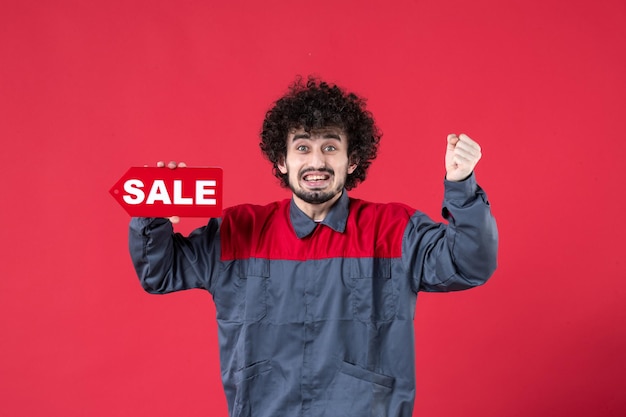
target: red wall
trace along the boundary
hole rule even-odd
[[[0,5],[0,136],[2,143],[0,302],[0,414],[4,416],[110,417],[115,416],[227,416],[220,380],[214,309],[210,295],[199,291],[152,297],[140,289],[127,252],[127,216],[107,192],[128,167],[165,159],[185,160],[189,165],[216,165],[225,168],[225,206],[246,202],[262,203],[285,197],[257,148],[258,133],[264,112],[298,74],[317,74],[366,96],[385,136],[369,178],[352,195],[378,201],[401,200],[439,218],[446,133],[464,131],[481,143],[485,154],[477,169],[478,181],[488,191],[501,232],[500,268],[486,286],[460,294],[421,294],[416,315],[417,393],[415,415],[433,417],[626,416],[626,351],[624,179],[626,87],[626,4],[623,0],[577,1],[544,0],[508,1],[251,1],[49,1],[3,0]],[[185,219],[178,229],[185,232],[203,223],[201,219]]]

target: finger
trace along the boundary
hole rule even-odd
[[[463,133],[459,135],[459,138],[460,142],[466,144],[466,145],[474,147],[480,150],[480,146],[477,142],[472,139],[467,135]]]
[[[480,159],[480,155],[461,153],[455,153],[455,154],[452,159],[454,163],[458,165],[459,166],[474,166]]]
[[[169,220],[172,224],[176,224],[180,222],[180,217],[178,216],[172,216],[168,218]]]
[[[461,142],[459,142],[456,146],[454,150],[454,153],[466,157],[478,156],[480,153],[480,149],[477,147]]]
[[[463,153],[455,152],[455,153],[452,159],[453,162],[458,165],[465,165],[469,163],[473,160],[476,159],[471,156]]]
[[[178,165],[178,167],[187,167],[187,166],[185,162],[179,162]]]
[[[175,169],[177,167],[177,163],[174,161],[170,161],[167,165],[167,167],[171,169]]]
[[[157,167],[161,167],[159,168],[165,167],[165,162],[163,161],[158,161],[157,163]]]
[[[448,134],[447,137],[447,141],[449,145],[455,146],[459,141],[459,137],[455,134]]]
[[[455,148],[455,151],[463,151],[477,155],[477,156],[481,154],[481,148],[479,144],[466,136],[465,137],[461,136]]]

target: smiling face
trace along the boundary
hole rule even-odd
[[[299,208],[315,220],[321,220],[335,201],[340,197],[348,175],[356,169],[357,164],[350,161],[348,155],[348,138],[342,129],[329,127],[308,132],[302,129],[298,129],[290,131],[287,138],[287,155],[276,165],[282,174],[287,174],[290,188],[293,192],[295,201]]]

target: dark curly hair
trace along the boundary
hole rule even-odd
[[[346,92],[339,87],[310,76],[306,82],[300,76],[290,85],[288,93],[275,102],[274,106],[266,113],[262,128],[260,147],[264,155],[273,165],[274,175],[280,179],[282,187],[288,187],[288,176],[279,171],[277,164],[282,158],[286,157],[288,133],[294,129],[303,129],[308,132],[325,127],[336,127],[344,130],[348,139],[348,154],[350,161],[358,163],[357,169],[347,177],[345,187],[349,190],[365,180],[370,163],[376,158],[379,144],[382,134],[375,122],[371,113],[365,109],[366,100],[352,93]]]

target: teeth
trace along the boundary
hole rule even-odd
[[[311,175],[309,176],[305,176],[305,180],[312,181],[324,180],[327,177],[323,176],[315,176]]]

